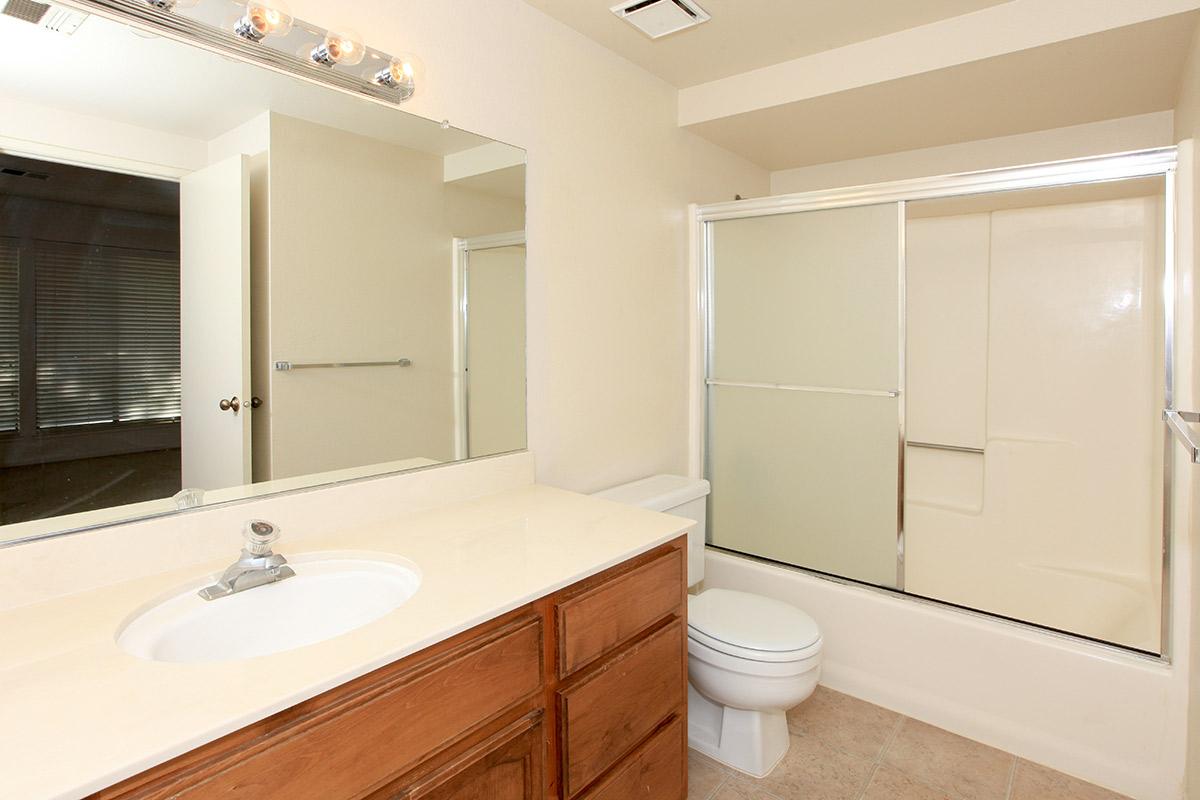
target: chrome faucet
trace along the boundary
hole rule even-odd
[[[244,525],[243,536],[246,542],[237,561],[230,565],[215,584],[202,588],[198,593],[204,600],[211,600],[292,577],[296,574],[282,555],[273,553],[271,545],[280,538],[280,531],[274,524],[264,520],[250,520]]]

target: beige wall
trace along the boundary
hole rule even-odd
[[[413,457],[447,460],[453,458],[451,239],[523,228],[522,200],[493,196],[443,184],[443,158],[273,113],[270,126],[269,171],[269,266],[255,265],[260,293],[256,335],[269,341],[267,358],[256,357],[256,394],[266,384],[264,408],[255,412],[255,425],[269,424],[270,478],[280,478]],[[270,368],[278,360],[326,362],[392,360],[409,357],[412,367],[278,372]],[[352,196],[338,196],[339,189],[354,186]],[[260,301],[265,287],[270,310]]]
[[[427,66],[427,77],[406,110],[528,149],[528,232],[529,443],[537,458],[539,481],[584,492],[655,472],[686,469],[687,360],[686,204],[766,194],[767,172],[677,128],[675,89],[518,0],[295,0],[292,12],[319,25],[344,26],[368,32],[371,44],[384,50],[418,52]]]
[[[1200,27],[1198,25],[1185,69],[1175,116],[1175,138],[1181,145],[1178,181],[1177,253],[1181,263],[1190,259],[1195,266],[1193,274],[1200,274],[1200,249],[1197,245],[1197,235],[1200,231],[1200,205],[1196,193],[1200,185],[1200,161],[1197,157],[1196,144],[1200,137]],[[1200,593],[1195,593],[1191,609],[1192,643],[1190,684],[1187,797],[1200,798]],[[1189,282],[1180,298],[1179,334],[1196,340],[1195,320],[1200,319],[1200,300],[1193,283]],[[1193,361],[1190,380],[1181,375],[1177,408],[1195,409],[1200,401],[1200,365]],[[1200,573],[1200,510],[1193,506],[1189,525],[1193,547],[1187,555],[1193,576]],[[1200,497],[1200,470],[1193,466],[1185,465],[1192,473],[1191,488],[1192,498]]]

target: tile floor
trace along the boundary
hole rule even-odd
[[[847,695],[820,686],[811,698],[788,714],[793,744],[781,764],[767,778],[756,780],[728,769],[690,750],[688,800],[1122,800],[1123,796]]]

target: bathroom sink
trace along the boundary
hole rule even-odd
[[[406,559],[379,553],[310,553],[288,558],[296,576],[212,600],[201,599],[196,590],[212,582],[211,575],[177,590],[131,616],[117,633],[117,644],[129,654],[148,660],[183,663],[215,662],[245,659],[302,647],[342,635],[378,619],[404,604],[417,590],[421,582],[420,568]]]

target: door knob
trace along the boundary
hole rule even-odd
[[[224,411],[228,411],[232,410],[234,414],[237,414],[241,407],[241,403],[237,397],[238,396],[234,396],[228,400],[224,399],[220,400],[219,405],[220,410]]]
[[[257,409],[263,405],[263,400],[259,397],[253,396],[250,401],[250,407],[253,409]]]

